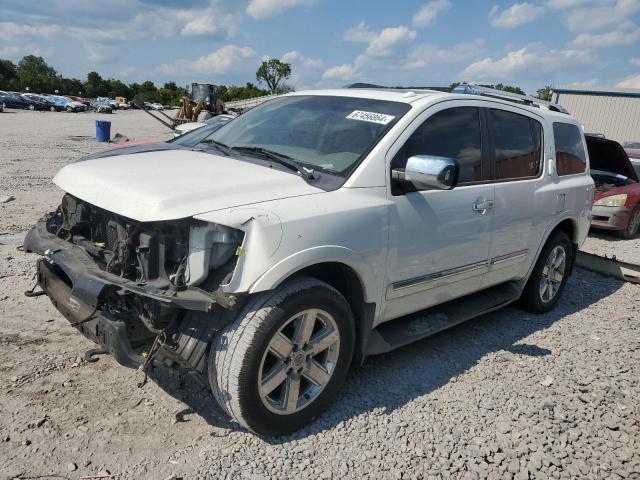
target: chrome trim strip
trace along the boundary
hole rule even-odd
[[[491,265],[496,265],[507,261],[516,259],[525,258],[528,254],[528,249],[522,250],[503,255],[494,257],[490,260]]]
[[[448,277],[480,269],[488,265],[488,260],[474,263],[425,275],[409,279],[399,281],[392,284],[392,287],[394,291],[432,282],[436,280],[440,280]]]

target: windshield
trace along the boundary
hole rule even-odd
[[[330,96],[288,96],[272,100],[247,112],[203,139],[205,141],[213,141],[233,149],[254,148],[268,150],[311,168],[342,176],[346,176],[375,145],[390,128],[410,109],[410,105],[404,103],[361,98]]]
[[[232,118],[226,117],[214,117],[206,122],[204,126],[197,128],[171,140],[167,143],[173,143],[185,147],[191,148],[196,146],[203,140],[224,125],[228,123],[232,120]]]

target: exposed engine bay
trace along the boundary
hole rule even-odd
[[[615,188],[623,187],[637,182],[623,175],[611,172],[598,170],[591,170],[591,175],[595,184],[595,191],[597,195],[604,193]]]
[[[47,233],[81,248],[95,264],[92,268],[120,278],[129,289],[116,284],[103,287],[95,304],[95,311],[124,321],[128,338],[133,347],[147,345],[161,334],[178,355],[185,354],[187,364],[193,351],[185,345],[191,341],[189,335],[197,335],[200,342],[211,335],[214,322],[208,316],[212,307],[220,304],[220,286],[229,282],[236,264],[236,254],[243,239],[243,232],[222,225],[210,224],[192,219],[183,219],[170,222],[138,222],[107,211],[66,194],[57,210],[46,218]],[[83,286],[73,285],[73,281],[51,261],[50,267],[59,278],[64,278],[70,288],[84,290]],[[194,323],[203,323],[206,319],[207,329],[194,328]],[[203,307],[202,297],[211,299],[208,307]],[[193,333],[185,333],[183,328],[192,329]],[[214,319],[221,316],[214,312]],[[199,355],[195,363],[202,361]]]

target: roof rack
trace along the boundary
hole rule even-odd
[[[566,114],[570,113],[563,107],[558,104],[542,100],[535,97],[508,92],[501,90],[481,86],[474,84],[463,83],[453,89],[451,93],[482,95],[507,100],[516,102],[535,107],[549,110]]]

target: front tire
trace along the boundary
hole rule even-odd
[[[521,303],[526,310],[536,314],[542,314],[552,310],[558,301],[565,287],[572,266],[573,256],[573,246],[567,234],[558,230],[551,235],[541,252],[521,297]]]
[[[35,106],[33,104],[29,104],[28,107],[28,108],[30,111],[34,111],[35,110]]]
[[[627,225],[624,230],[619,230],[619,236],[624,239],[633,239],[637,234],[640,228],[640,205],[637,205],[634,209],[631,214]]]
[[[273,436],[287,434],[299,429],[317,417],[337,394],[346,377],[352,360],[355,340],[353,315],[345,298],[327,283],[311,278],[303,277],[284,284],[275,290],[256,295],[244,308],[235,321],[223,329],[212,345],[208,364],[209,380],[216,399],[223,409],[242,426],[259,434]]]

